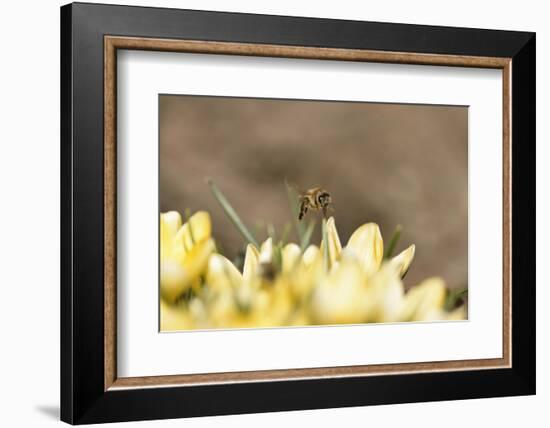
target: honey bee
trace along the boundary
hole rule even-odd
[[[317,210],[317,211],[322,210],[324,218],[328,217],[327,216],[327,211],[329,206],[332,202],[331,196],[325,189],[318,187],[307,190],[299,195],[299,200],[300,206],[298,218],[300,221],[304,217],[308,210],[308,209]]]

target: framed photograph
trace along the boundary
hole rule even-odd
[[[61,252],[61,419],[75,424],[535,394],[535,37],[534,33],[76,3],[61,7]]]

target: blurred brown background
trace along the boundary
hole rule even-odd
[[[160,211],[208,210],[212,216],[214,237],[221,243],[225,255],[233,259],[243,247],[243,239],[214,199],[205,178],[212,177],[250,229],[259,229],[257,238],[264,240],[266,223],[273,223],[279,236],[287,222],[292,221],[284,182],[285,178],[301,189],[322,186],[332,194],[335,210],[334,215],[343,246],[355,228],[368,221],[379,223],[386,246],[397,223],[404,227],[396,253],[412,243],[416,243],[416,257],[404,282],[410,286],[429,276],[441,275],[451,288],[467,286],[468,156],[467,148],[468,128],[466,107],[460,107],[234,98],[160,95]],[[319,222],[312,242],[320,243]],[[297,242],[293,228],[290,237]]]

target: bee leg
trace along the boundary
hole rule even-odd
[[[307,212],[308,208],[307,205],[307,201],[305,199],[301,201],[299,214],[298,219],[301,220]]]
[[[325,204],[322,208],[323,216],[326,220],[327,216],[327,210],[328,206],[326,205]]]

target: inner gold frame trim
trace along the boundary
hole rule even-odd
[[[164,39],[111,36],[104,36],[104,386],[105,390],[149,387],[186,386],[210,384],[292,380],[302,379],[350,377],[412,373],[505,368],[511,367],[511,213],[511,185],[512,181],[511,148],[511,58],[429,54],[314,47]],[[501,358],[411,363],[272,370],[121,378],[117,377],[116,358],[116,168],[116,110],[117,54],[118,49],[210,54],[349,61],[487,68],[501,69],[503,85],[503,292],[503,346]]]

